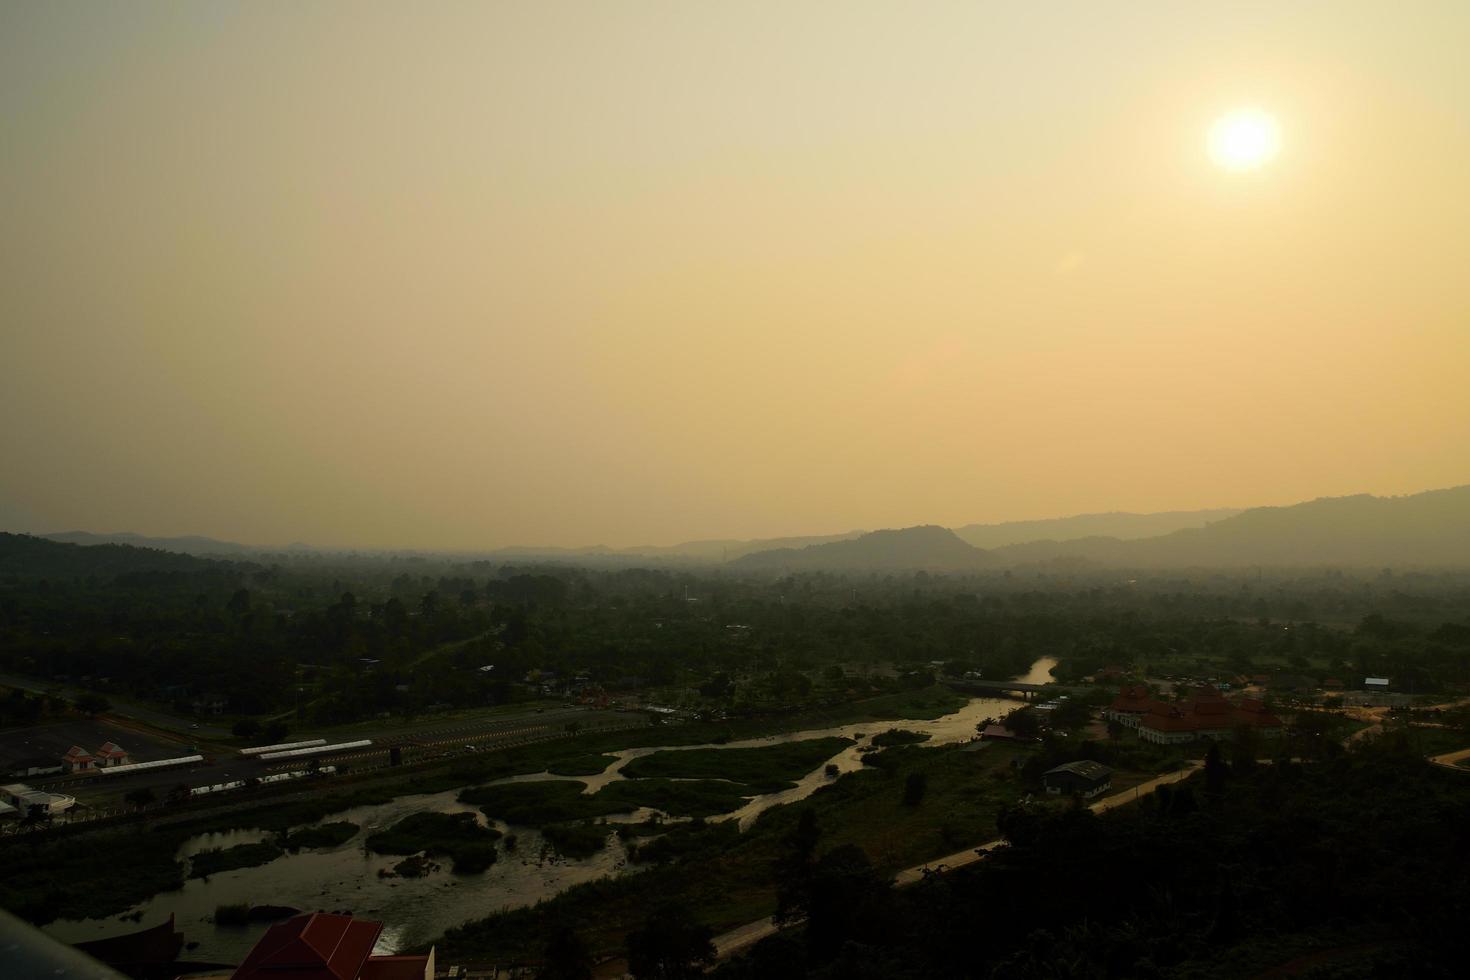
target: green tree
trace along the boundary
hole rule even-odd
[[[810,879],[816,848],[821,836],[814,809],[808,805],[801,810],[796,827],[782,841],[781,853],[774,864],[778,906],[774,918],[777,923],[795,921],[805,914],[809,893]]]
[[[1228,769],[1224,761],[1218,744],[1212,743],[1205,756],[1204,765],[1206,792],[1213,796],[1218,796],[1223,793],[1228,773]]]
[[[1013,710],[1006,718],[1004,722],[1005,726],[1016,735],[1025,738],[1031,738],[1036,736],[1040,729],[1040,723],[1034,711],[1029,706]]]
[[[95,717],[110,710],[112,706],[108,699],[99,694],[89,692],[83,694],[76,699],[76,707],[89,717]]]
[[[628,935],[626,944],[630,971],[637,980],[693,980],[703,976],[706,965],[713,963],[716,953],[712,941],[712,930],[707,926],[694,922],[685,905],[669,905],[658,910],[648,917],[641,928]]]
[[[543,963],[536,976],[542,980],[591,980],[593,963],[591,951],[578,933],[567,922],[558,922],[551,929],[543,954]]]
[[[124,796],[125,801],[136,808],[141,809],[156,802],[157,797],[155,791],[149,787],[140,787],[129,792]]]
[[[907,806],[917,806],[923,799],[927,790],[927,775],[922,772],[911,772],[906,776],[903,795],[903,804]]]

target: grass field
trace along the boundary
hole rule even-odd
[[[448,855],[452,860],[454,873],[479,873],[495,861],[495,842],[501,835],[497,830],[480,826],[473,813],[454,813],[422,812],[407,816],[386,830],[368,837],[364,845],[374,853],[395,855],[426,854],[430,856]]]
[[[667,847],[658,836],[639,847],[649,861],[665,860],[644,873],[580,885],[538,906],[494,915],[451,931],[438,941],[440,954],[462,959],[534,959],[539,955],[547,925],[558,918],[573,922],[597,951],[614,951],[650,910],[670,900],[688,908],[717,931],[758,919],[775,909],[775,888],[772,869],[785,837],[793,830],[802,808],[811,807],[823,832],[819,852],[850,843],[862,847],[879,870],[888,873],[995,838],[995,818],[1001,807],[1023,793],[1011,763],[1031,750],[994,743],[980,751],[965,751],[956,746],[932,748],[905,746],[888,749],[890,766],[844,775],[800,803],[770,809],[745,833],[734,833],[729,824],[684,828],[669,836]],[[905,780],[910,772],[924,772],[929,790],[917,807],[902,803]]]
[[[268,842],[242,844],[222,849],[205,850],[195,854],[191,860],[189,878],[199,878],[227,871],[263,865],[283,856],[285,852],[280,847]]]
[[[479,806],[486,816],[520,826],[541,827],[551,824],[585,820],[611,814],[631,812],[637,808],[636,804],[584,793],[585,784],[572,780],[513,783],[469,788],[461,791],[458,798],[461,803]]]
[[[833,737],[790,742],[753,748],[727,749],[697,749],[659,752],[630,761],[621,771],[629,778],[659,777],[689,779],[725,779],[757,787],[762,793],[784,790],[854,742],[850,739]]]
[[[347,821],[340,821],[307,828],[283,837],[280,842],[285,849],[293,851],[305,848],[314,848],[340,846],[355,836],[360,829],[358,825]]]

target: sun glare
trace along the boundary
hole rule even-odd
[[[1258,169],[1271,161],[1280,150],[1280,135],[1277,121],[1269,114],[1257,108],[1244,108],[1232,111],[1221,117],[1210,128],[1208,142],[1210,156],[1217,165],[1231,171],[1246,171]]]

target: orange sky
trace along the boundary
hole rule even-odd
[[[1349,492],[1399,493],[1470,482],[1470,11],[1466,3],[844,3],[8,4],[0,10],[0,511],[0,527],[206,534],[248,542],[472,548],[514,543],[619,545],[1137,510],[1276,503]],[[1229,173],[1211,164],[1204,140],[1212,120],[1238,105],[1261,106],[1280,122],[1282,154],[1257,172]]]

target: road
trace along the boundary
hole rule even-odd
[[[582,708],[574,708],[511,716],[499,716],[478,721],[467,718],[448,725],[427,719],[422,726],[367,731],[332,739],[333,743],[371,739],[375,745],[336,753],[317,753],[286,760],[266,760],[203,748],[207,761],[175,768],[116,775],[93,773],[30,781],[36,788],[76,796],[84,803],[115,800],[123,793],[150,787],[161,800],[180,783],[191,788],[306,768],[310,761],[318,758],[323,764],[370,768],[387,765],[391,746],[403,746],[405,763],[450,752],[487,751],[565,734],[567,724],[576,721],[588,732],[630,722],[626,714]],[[291,736],[292,741],[310,738],[309,732]]]
[[[980,845],[898,872],[894,879],[895,887],[904,887],[922,880],[929,874],[946,872],[975,863],[996,849],[1005,846],[1005,839],[995,839]],[[1191,761],[1185,769],[1165,774],[1131,788],[1100,799],[1088,806],[1095,813],[1102,813],[1131,803],[1153,792],[1161,786],[1175,783],[1187,778],[1202,767],[1202,761]],[[748,948],[763,939],[776,933],[780,929],[770,916],[728,931],[715,937],[713,941],[718,957],[723,958]]]
[[[1459,765],[1460,760],[1470,759],[1470,748],[1430,757],[1429,761],[1434,764],[1462,771],[1470,771]]]

